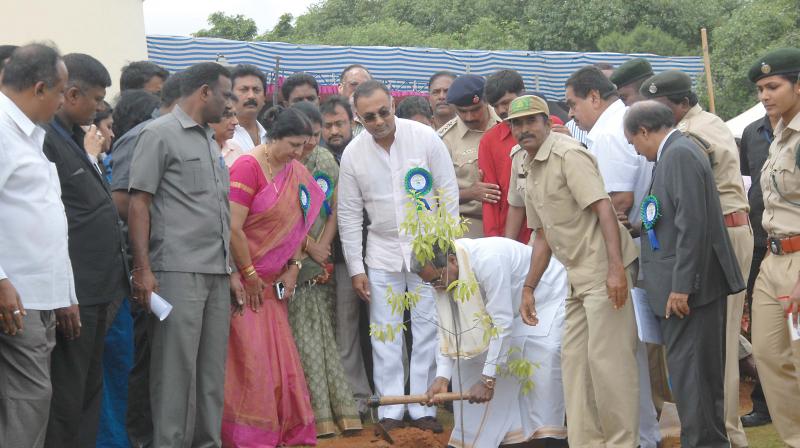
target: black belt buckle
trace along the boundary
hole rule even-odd
[[[768,245],[771,252],[776,255],[781,255],[783,254],[782,245],[780,239],[776,238],[768,238]]]

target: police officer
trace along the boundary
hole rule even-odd
[[[461,75],[453,82],[447,93],[447,102],[456,108],[456,116],[439,129],[439,134],[447,147],[454,165],[459,187],[460,214],[469,219],[470,225],[465,237],[474,238],[483,237],[482,202],[497,203],[500,199],[499,185],[482,182],[482,174],[478,168],[478,147],[483,134],[501,120],[490,106],[484,100],[484,91],[485,81],[483,77],[475,75]]]
[[[790,335],[790,325],[797,325],[797,317],[800,313],[800,81],[800,48],[785,48],[775,50],[758,59],[749,71],[749,79],[756,84],[760,100],[769,112],[776,111],[781,117],[775,129],[775,136],[769,151],[770,155],[761,172],[761,184],[764,201],[763,226],[768,235],[769,252],[762,263],[753,291],[753,349],[760,377],[774,425],[786,446],[800,446],[800,377],[797,370],[800,365],[800,340],[794,340]],[[787,324],[787,311],[792,317],[793,322]]]
[[[738,150],[734,137],[723,121],[714,114],[702,110],[692,89],[691,77],[677,70],[668,70],[650,78],[641,85],[640,93],[645,97],[654,99],[668,106],[673,112],[677,129],[692,137],[708,154],[719,194],[725,224],[744,278],[748,276],[752,259],[753,235],[749,222],[749,205],[744,191]],[[742,317],[746,290],[728,297],[726,323],[725,406],[726,427],[731,444],[735,448],[745,448],[748,444],[738,413],[739,381],[738,354]]]
[[[641,86],[646,80],[654,75],[651,64],[645,58],[635,58],[627,61],[619,66],[612,74],[609,79],[617,86],[617,93],[624,104],[628,107],[637,102],[645,99],[639,92]]]

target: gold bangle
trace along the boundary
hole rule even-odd
[[[247,277],[252,277],[252,276],[257,274],[255,267],[251,264],[240,271],[244,274],[246,278]]]

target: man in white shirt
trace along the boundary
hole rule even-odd
[[[463,436],[465,446],[486,447],[520,443],[531,439],[566,438],[565,409],[561,371],[561,339],[568,285],[565,267],[553,257],[536,289],[538,324],[534,326],[525,325],[520,316],[520,303],[530,265],[532,247],[508,238],[492,237],[477,239],[460,239],[455,241],[455,253],[446,254],[435,247],[433,260],[424,266],[412,259],[412,271],[418,272],[421,278],[436,287],[440,329],[440,348],[437,352],[437,377],[427,393],[430,398],[446,391],[450,378],[454,378],[453,391],[469,394],[471,403],[459,404],[454,404],[455,426],[450,441],[450,445],[459,446]],[[475,318],[470,298],[464,303],[454,300],[445,291],[451,282],[468,277],[471,272],[478,284],[477,309],[484,308],[499,332],[485,345],[483,336],[470,340],[465,330],[461,330],[460,350],[456,351],[450,335],[459,331],[445,317],[449,310],[470,328]],[[536,366],[530,378],[518,378],[506,372],[509,360],[521,358]],[[521,386],[525,380],[531,380],[535,386],[526,392]],[[471,341],[477,342],[471,354]]]
[[[422,298],[411,311],[411,326],[414,339],[410,365],[410,389],[412,394],[424,393],[435,374],[436,317],[432,288],[423,284],[419,276],[410,272],[411,236],[401,233],[399,229],[405,217],[410,191],[418,187],[432,209],[437,206],[432,196],[438,192],[445,198],[448,214],[458,218],[458,188],[452,163],[446,148],[434,130],[419,123],[395,118],[392,99],[388,87],[377,81],[368,81],[359,85],[354,94],[356,111],[367,131],[354,138],[345,150],[341,162],[338,192],[338,220],[344,255],[354,289],[361,299],[370,303],[370,322],[384,329],[388,323],[394,326],[403,322],[403,312],[393,313],[386,292],[389,287],[396,293],[417,290]],[[375,388],[379,395],[404,395],[404,383],[402,356],[402,335],[398,334],[394,339],[382,342],[372,337]],[[435,419],[435,410],[418,405],[411,405],[408,410],[415,426],[441,432],[441,427]],[[403,405],[379,408],[381,423],[388,429],[402,427]],[[362,253],[363,210],[369,215],[366,257]],[[423,184],[406,182],[406,177],[415,172]],[[371,268],[367,277],[365,264]]]
[[[263,72],[254,65],[239,64],[231,72],[232,90],[238,99],[236,106],[237,118],[239,122],[230,140],[245,153],[249,152],[255,147],[266,142],[267,133],[265,129],[258,121],[258,115],[264,106],[266,99],[266,77]]]
[[[49,414],[52,391],[50,376],[50,356],[55,343],[55,309],[78,304],[68,250],[67,222],[56,167],[44,156],[42,149],[46,132],[36,124],[49,122],[63,101],[64,88],[68,76],[66,67],[57,51],[47,46],[35,44],[18,48],[6,63],[0,88],[0,230],[0,371],[0,432],[5,447],[43,447]]]
[[[595,156],[601,176],[619,218],[633,222],[637,219],[638,207],[634,207],[636,200],[641,201],[641,197],[634,197],[640,180],[646,176],[646,160],[637,154],[625,137],[623,123],[626,107],[619,98],[616,87],[598,67],[588,66],[574,72],[566,82],[566,96],[569,113],[581,129],[588,132],[586,136],[589,151]],[[661,438],[655,409],[652,399],[646,346],[640,340],[637,346],[637,362],[639,369],[639,388],[640,440],[642,448],[655,448]],[[632,295],[643,296],[644,292],[632,287]]]

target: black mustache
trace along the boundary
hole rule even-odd
[[[249,99],[245,101],[244,106],[257,106],[258,104],[256,100],[254,99]]]
[[[525,139],[528,138],[535,138],[535,135],[530,133],[524,133],[522,134],[521,134],[519,139],[520,141]]]

